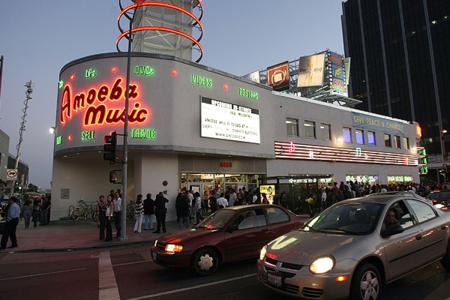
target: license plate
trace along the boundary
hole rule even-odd
[[[156,261],[157,259],[157,253],[153,252],[152,253],[152,257],[153,261]]]
[[[282,280],[281,276],[276,275],[268,273],[268,282],[272,285],[276,287],[281,287],[282,285]]]

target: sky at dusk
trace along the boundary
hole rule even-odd
[[[119,10],[118,2],[109,0],[88,0],[66,1],[47,0],[35,1],[4,1],[0,6],[0,54],[5,58],[3,74],[2,91],[0,98],[0,128],[10,136],[10,153],[15,154],[25,90],[23,86],[27,80],[32,80],[34,91],[29,110],[26,130],[22,147],[22,160],[30,166],[30,182],[45,188],[50,188],[53,153],[53,138],[47,130],[55,123],[58,78],[61,67],[72,60],[92,54],[115,51],[115,40],[118,34],[117,17]],[[327,48],[343,54],[342,30],[340,18],[341,14],[341,0],[280,0],[276,1],[262,0],[203,0],[205,8],[204,22],[205,34],[202,43],[205,49],[205,55],[201,63],[211,67],[237,75],[243,75],[255,70],[324,50]]]

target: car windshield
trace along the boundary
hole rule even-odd
[[[384,206],[383,204],[375,203],[346,203],[344,204],[339,204],[326,210],[310,221],[304,226],[302,230],[306,231],[330,233],[356,235],[365,235],[373,232],[377,224]]]
[[[220,229],[224,227],[234,214],[235,214],[233,210],[223,209],[221,209],[208,217],[196,226],[198,228],[204,228],[212,230],[215,229]]]

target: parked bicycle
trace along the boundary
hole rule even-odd
[[[72,220],[77,221],[86,221],[90,220],[94,222],[98,222],[98,218],[97,203],[95,202],[91,203],[87,203],[87,202],[83,200],[79,200],[78,203],[78,207],[77,207],[73,205],[69,206],[69,216]]]

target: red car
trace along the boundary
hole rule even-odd
[[[282,207],[271,205],[250,205],[246,206],[239,206],[221,209],[208,217],[196,226],[191,229],[163,236],[155,242],[151,250],[152,259],[155,263],[167,267],[191,267],[196,274],[207,275],[214,273],[221,263],[248,259],[257,257],[261,248],[270,241],[294,229],[301,227],[303,223],[299,216]]]

